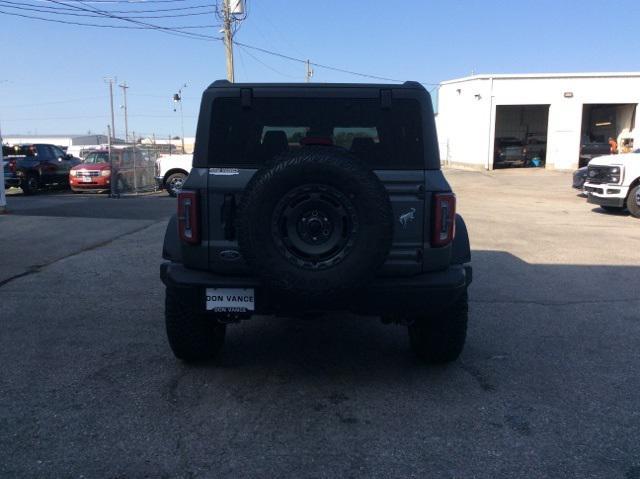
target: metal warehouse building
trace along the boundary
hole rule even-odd
[[[520,74],[478,75],[442,82],[439,89],[437,124],[442,163],[453,166],[477,169],[492,169],[497,166],[501,153],[517,145],[531,156],[543,158],[534,165],[558,169],[575,169],[579,163],[580,151],[590,144],[607,142],[613,137],[623,150],[640,147],[640,136],[635,126],[637,108],[640,101],[640,73],[580,73],[576,74]]]
[[[89,135],[20,135],[6,136],[3,138],[3,142],[9,144],[34,143],[52,144],[64,147],[75,146],[106,144],[108,143],[108,136],[101,134],[93,134]],[[122,140],[118,140],[117,142],[122,142]]]

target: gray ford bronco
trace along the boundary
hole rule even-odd
[[[362,84],[236,84],[217,80],[203,94],[198,122],[193,167],[178,197],[177,214],[170,220],[164,240],[161,278],[166,287],[165,317],[169,343],[175,355],[186,362],[214,357],[223,345],[227,325],[257,315],[311,316],[326,312],[342,311],[380,317],[385,322],[407,325],[411,347],[420,358],[433,363],[451,362],[460,355],[466,338],[468,307],[467,289],[472,277],[469,240],[463,219],[455,213],[456,199],[441,170],[432,105],[428,91],[413,81],[398,85]]]

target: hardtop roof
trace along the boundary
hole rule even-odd
[[[294,88],[298,89],[302,88],[317,89],[345,88],[388,89],[425,89],[423,85],[415,81],[406,81],[403,83],[307,83],[303,82],[295,83],[232,83],[227,80],[217,80],[209,85],[207,89],[230,88]]]

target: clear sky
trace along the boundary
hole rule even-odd
[[[234,38],[239,42],[326,65],[394,79],[420,81],[431,90],[439,81],[476,73],[512,73],[640,70],[640,5],[637,0],[603,1],[586,0],[482,1],[282,0],[248,0],[248,16]],[[0,14],[0,124],[3,134],[25,134],[105,132],[109,119],[108,90],[103,78],[110,75],[128,83],[129,130],[145,135],[180,135],[180,122],[170,97],[183,85],[185,135],[194,134],[200,93],[211,81],[226,77],[223,43],[170,35],[154,30],[96,28],[41,21]],[[217,25],[213,8],[185,8],[215,4],[214,0],[85,1],[71,0],[0,0],[0,11],[67,21],[133,26],[137,25],[113,19],[55,15],[53,8],[70,8],[69,13],[88,14],[76,7],[125,11],[182,8],[166,13],[117,14],[164,26]],[[304,81],[305,65],[251,50],[236,47],[236,81],[285,82]],[[368,79],[316,67],[313,82],[362,82]],[[121,90],[116,89],[116,132],[122,137],[124,128]],[[220,36],[218,27],[185,30],[204,35]],[[193,13],[211,13],[159,19],[140,19],[144,16]]]

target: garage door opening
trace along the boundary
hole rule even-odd
[[[613,153],[624,153],[633,151],[634,147],[633,140],[633,131],[635,124],[636,110],[637,104],[584,104],[582,114],[581,145],[579,159],[579,167],[586,166],[592,158]]]
[[[549,105],[509,105],[509,106],[496,106],[496,115],[493,168],[528,167],[544,167],[546,162]]]

